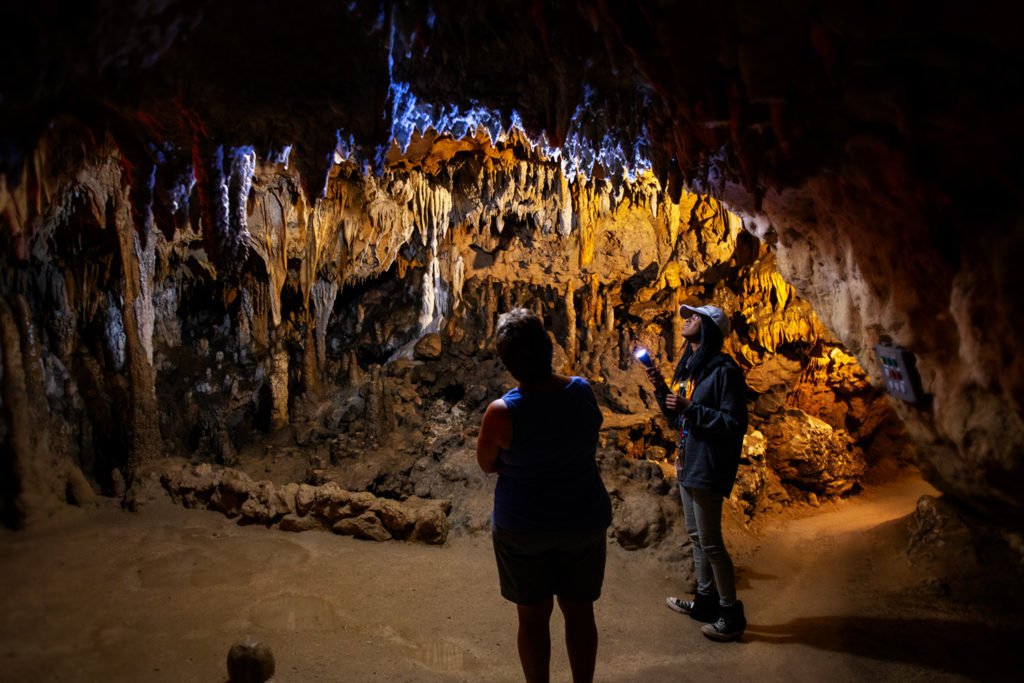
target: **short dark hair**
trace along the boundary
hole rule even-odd
[[[541,319],[528,309],[518,308],[503,314],[499,317],[496,335],[496,342],[498,354],[507,370],[520,382],[534,382],[542,380],[549,376],[552,371],[553,345]]]

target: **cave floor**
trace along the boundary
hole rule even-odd
[[[278,668],[274,681],[511,681],[521,679],[515,650],[514,607],[501,600],[488,537],[457,536],[444,546],[365,542],[324,532],[291,533],[237,525],[216,513],[156,505],[134,515],[109,507],[69,514],[34,531],[0,533],[0,681],[225,681],[227,649],[244,635],[253,635],[272,647]],[[953,598],[921,599],[920,583],[905,559],[906,517],[921,494],[935,492],[917,477],[904,477],[852,499],[781,517],[756,532],[733,530],[729,534],[750,625],[741,643],[719,644],[704,639],[697,623],[664,607],[665,596],[684,593],[671,567],[650,554],[611,546],[604,595],[596,606],[601,640],[596,680],[644,682],[706,680],[954,681],[997,678],[1017,669],[1005,637]],[[570,680],[557,611],[553,621],[553,681]]]

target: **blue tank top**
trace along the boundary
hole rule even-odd
[[[599,429],[603,419],[590,386],[584,378],[572,377],[562,390],[551,392],[523,392],[517,387],[502,396],[512,420],[512,439],[510,448],[501,450],[499,457],[501,463],[495,494],[493,524],[499,528],[514,531],[593,531],[608,527],[612,521],[610,500],[600,476],[595,457]]]

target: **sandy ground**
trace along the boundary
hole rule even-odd
[[[109,508],[79,513],[36,531],[0,534],[0,681],[125,681],[224,682],[227,678],[225,660],[231,644],[247,634],[265,641],[276,655],[278,683],[322,681],[512,681],[520,679],[514,634],[514,607],[501,600],[488,537],[456,537],[443,547],[360,541],[323,532],[291,533],[237,525],[215,513],[160,506],[135,515]],[[718,680],[799,681],[946,681],[1012,679],[1020,669],[1002,635],[949,598],[922,603],[901,545],[905,540],[904,518],[922,493],[935,493],[919,478],[906,477],[852,499],[779,520],[756,534],[732,529],[731,538],[749,623],[743,642],[722,644],[704,639],[697,623],[664,607],[665,596],[684,592],[673,568],[643,553],[611,548],[604,595],[596,607],[601,639],[597,678],[601,681],[695,681]],[[552,681],[570,680],[557,611],[553,623]]]

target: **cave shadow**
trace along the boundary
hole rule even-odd
[[[944,619],[940,617],[920,618],[892,618],[837,615],[799,618],[777,625],[748,623],[743,641],[775,644],[802,644],[818,649],[845,653],[877,660],[903,663],[955,674],[978,680],[1013,680],[1022,671],[1019,656],[1020,645],[1024,640],[1024,627],[1001,625],[975,620]]]
[[[736,588],[739,593],[746,590],[752,589],[752,581],[769,580],[779,580],[777,575],[759,572],[749,566],[735,564],[735,576]]]

